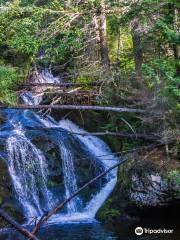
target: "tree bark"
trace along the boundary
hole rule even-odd
[[[134,59],[135,67],[136,77],[138,81],[142,82],[142,72],[143,56],[143,52],[141,48],[141,39],[139,29],[139,21],[136,17],[132,22],[131,25],[132,31],[131,29],[132,34],[133,48],[134,55]]]
[[[169,14],[171,19],[171,23],[174,30],[175,31],[178,33],[179,29],[178,27],[179,15],[180,11],[179,8],[176,8],[176,5],[171,3],[169,3]],[[179,50],[179,46],[175,43],[173,43],[172,47],[174,55],[175,64],[176,70],[176,76],[180,76],[180,65],[179,60],[180,62]]]
[[[108,47],[107,40],[107,24],[106,20],[105,5],[104,1],[102,0],[101,3],[101,12],[99,18],[99,34],[100,48],[101,62],[102,66],[106,68],[108,70],[110,70],[110,63]]]
[[[180,76],[180,66],[179,59],[180,61],[179,53],[179,49],[177,45],[178,44],[173,44],[174,59],[175,60],[176,72],[176,76]]]
[[[146,111],[141,109],[122,108],[118,107],[114,107],[98,106],[92,106],[84,105],[86,106],[80,105],[27,105],[23,104],[21,105],[14,105],[12,106],[0,105],[0,109],[58,109],[75,110],[87,110],[104,111],[109,111],[123,113],[121,112],[134,113],[146,113]]]
[[[26,237],[27,237],[33,240],[38,240],[38,239],[34,234],[30,232],[26,229],[24,228],[19,224],[10,216],[2,209],[0,207],[0,216],[12,226],[19,232]]]
[[[72,87],[87,86],[99,86],[104,82],[100,81],[96,81],[98,82],[82,83],[32,83],[34,82],[30,83],[23,84],[24,87],[45,87],[43,86],[52,87]]]

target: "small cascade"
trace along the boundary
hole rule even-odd
[[[76,138],[78,138],[79,139],[81,143],[85,145],[86,149],[94,155],[96,159],[100,161],[104,168],[104,171],[116,164],[118,160],[111,152],[109,148],[103,141],[96,137],[92,136],[78,135],[77,133]],[[102,189],[93,196],[91,200],[86,206],[85,211],[87,215],[90,218],[94,218],[96,213],[110,194],[114,188],[117,181],[117,169],[113,169],[110,173],[106,174],[107,183],[106,184]],[[75,124],[72,122],[68,120],[61,120],[59,124],[59,126],[71,132],[81,133],[79,134],[87,133],[87,132],[80,128]]]
[[[32,219],[30,218],[42,216],[43,212],[50,210],[55,202],[51,192],[48,190],[47,185],[48,170],[46,160],[41,151],[36,148],[23,134],[17,134],[12,136],[7,139],[8,161],[8,168],[12,179],[16,197],[22,207],[23,207],[24,213],[27,219]]]
[[[58,77],[54,77],[52,73],[47,69],[44,69],[39,75],[39,79],[38,77],[37,82],[42,83],[60,83],[61,81],[62,80]]]
[[[55,77],[50,73],[48,69],[44,69],[39,73],[37,78],[36,79],[35,78],[33,83],[60,83],[61,81],[61,79],[57,77]],[[33,93],[28,91],[27,93],[27,91],[23,93],[20,96],[24,103],[28,104],[29,105],[37,105],[41,103],[43,99],[43,93],[37,94],[38,93]],[[38,91],[36,92],[42,91],[42,92],[48,88],[46,86],[40,87],[38,86],[33,88],[36,90]]]
[[[56,137],[58,144],[60,152],[62,162],[63,174],[65,190],[65,197],[68,198],[75,192],[78,190],[78,189],[75,170],[74,163],[74,156],[72,151],[70,151],[70,146],[68,146],[68,141],[65,142],[64,138],[62,138],[62,133],[57,131],[56,133]],[[72,214],[77,212],[81,210],[82,204],[81,200],[78,196],[74,198],[67,204],[68,214]],[[59,127],[58,123],[54,122],[56,121],[50,117],[46,119],[42,118],[43,117],[38,116],[38,120],[48,128],[55,127],[59,128]]]
[[[34,94],[30,92],[25,92],[21,94],[21,97],[24,103],[30,105],[37,105],[41,102],[43,98],[42,94]]]
[[[68,120],[62,120],[57,124],[51,117],[48,119],[43,119],[39,117],[39,119],[47,128],[55,127],[63,129],[69,132],[74,132],[78,133],[75,136],[86,149],[90,153],[96,158],[96,160],[100,162],[104,170],[104,171],[116,164],[118,160],[111,152],[108,146],[101,140],[96,137],[92,136],[83,136],[82,134],[87,132],[80,128],[72,122]],[[94,195],[82,211],[83,212],[82,217],[85,218],[94,218],[96,213],[110,194],[114,188],[117,180],[117,168],[108,173],[106,176],[107,183],[103,186],[101,190]],[[63,172],[65,181],[66,193],[66,197],[68,197],[77,190],[76,176],[74,168],[73,158],[72,154],[64,144],[60,139],[59,144],[61,153],[61,157],[63,162]],[[77,213],[78,206],[81,204],[80,198],[74,198],[68,207],[70,213]],[[61,135],[60,132],[57,138],[61,139]]]
[[[62,162],[64,179],[65,190],[65,194],[66,198],[69,198],[72,194],[78,190],[75,171],[74,165],[74,161],[73,156],[69,149],[67,148],[63,142],[61,143],[60,144],[60,149]],[[72,214],[78,212],[81,208],[81,201],[79,197],[75,197],[67,204],[68,212],[68,214]]]

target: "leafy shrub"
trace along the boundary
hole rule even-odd
[[[19,76],[17,69],[10,66],[6,66],[2,65],[1,67],[0,65],[0,102],[6,104],[11,104],[15,103],[17,99],[16,100],[16,95],[13,90],[14,90],[15,87],[17,87],[17,83],[21,82],[20,81]]]

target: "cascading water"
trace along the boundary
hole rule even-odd
[[[29,221],[31,217],[40,217],[57,203],[71,196],[83,184],[99,173],[106,170],[117,162],[117,158],[112,154],[110,150],[104,142],[96,137],[82,135],[87,133],[69,120],[62,120],[58,123],[51,117],[44,117],[32,111],[25,111],[5,110],[7,122],[2,128],[1,136],[7,139],[7,161],[9,172],[11,176],[15,192],[16,198],[23,209],[24,214]],[[117,174],[117,170],[115,169],[109,173],[100,181],[84,194],[81,194],[74,198],[68,203],[66,208],[60,213],[55,215],[51,218],[51,222],[87,220],[94,218],[96,213],[113,189],[116,183]],[[51,153],[51,146],[57,146],[56,151],[59,154],[52,161],[55,152]],[[37,144],[43,145],[43,140],[48,145],[42,151],[42,146],[37,147]],[[25,103],[33,104],[32,99],[27,98]],[[77,160],[77,154],[80,159],[85,156],[84,160]],[[41,136],[42,142],[35,140]],[[54,77],[48,75],[52,82]],[[33,100],[38,102],[34,94]],[[62,180],[57,184],[57,178]],[[38,128],[47,130],[37,131]],[[79,134],[68,134],[74,132]],[[55,77],[54,81],[58,81]],[[56,160],[56,165],[53,164]]]
[[[8,161],[8,169],[13,181],[13,184],[17,198],[23,208],[26,218],[28,219],[42,215],[44,211],[48,211],[52,208],[54,200],[52,193],[48,190],[47,185],[47,180],[48,172],[46,160],[41,151],[36,148],[24,135],[20,133],[10,137],[7,139]]]
[[[55,77],[47,70],[49,69],[44,69],[46,70],[42,70],[42,72],[37,75],[39,76],[35,79],[34,83],[60,83],[61,81],[61,79],[57,77]],[[23,102],[29,105],[37,105],[41,102],[43,98],[43,94],[40,93],[40,94],[33,93],[28,91],[21,94],[21,99],[22,97]],[[47,88],[45,87],[35,87],[34,89],[38,90],[39,91],[44,90]]]
[[[66,198],[69,198],[72,194],[78,190],[75,172],[74,165],[73,156],[70,150],[66,147],[64,143],[60,143],[60,149],[62,162],[64,179],[65,191]],[[79,210],[81,206],[81,201],[79,197],[74,197],[67,205],[69,215],[70,214],[78,212],[78,208]]]
[[[93,154],[97,160],[99,160],[104,168],[104,172],[106,170],[117,163],[117,158],[114,157],[109,148],[104,142],[96,137],[92,136],[87,136],[82,134],[87,134],[87,132],[86,132],[70,121],[68,120],[61,120],[59,125],[64,129],[65,129],[71,132],[75,132],[81,134],[83,135],[80,135],[76,134],[76,138],[78,138],[82,144],[84,144],[87,150]],[[98,210],[102,205],[114,188],[117,180],[117,169],[113,169],[110,173],[106,174],[106,178],[107,182],[105,186],[97,193],[93,196],[89,203],[86,206],[85,211],[88,217],[90,218],[94,218],[96,213]]]

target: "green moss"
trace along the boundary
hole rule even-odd
[[[110,221],[120,216],[121,214],[120,210],[112,207],[113,201],[113,199],[111,198],[109,199],[108,199],[99,212],[98,212],[96,217],[101,221],[104,222]]]
[[[178,169],[174,169],[176,170],[172,170],[168,172],[167,176],[167,180],[170,186],[173,186],[174,191],[173,191],[172,195],[173,193],[174,197],[178,197],[179,199],[180,195],[180,170]]]

